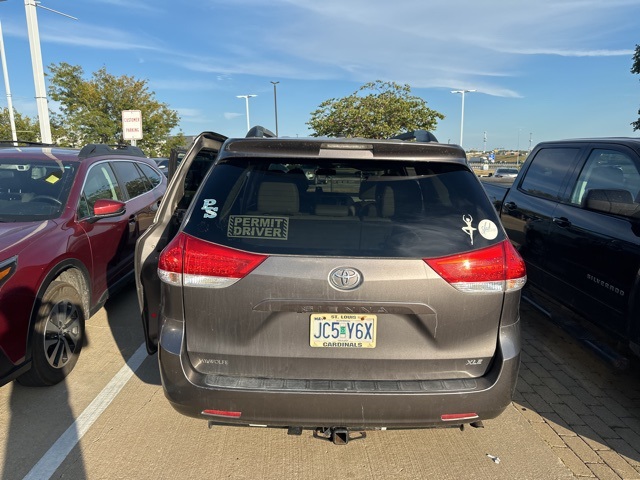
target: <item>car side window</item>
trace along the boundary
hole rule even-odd
[[[161,174],[148,165],[143,163],[138,163],[138,165],[145,175],[150,182],[153,188],[159,185],[162,181]]]
[[[99,199],[108,199],[124,201],[123,194],[112,169],[107,162],[95,165],[89,170],[83,190],[82,198],[78,208],[78,214],[79,218],[83,218],[94,215],[93,209],[95,202]]]
[[[150,181],[147,178],[136,166],[135,162],[125,161],[116,161],[112,163],[118,177],[122,182],[128,194],[129,198],[134,198],[145,193],[153,188]]]
[[[599,210],[608,205],[607,212],[624,214],[625,211],[633,212],[633,208],[611,210],[611,203],[618,204],[637,204],[640,199],[640,178],[639,167],[636,159],[621,151],[605,149],[594,149],[589,156],[575,186],[571,196],[571,203],[587,208],[594,208]],[[604,205],[598,203],[605,201]]]
[[[544,148],[539,150],[532,160],[522,183],[519,188],[531,195],[558,201],[563,200],[562,196],[565,188],[567,175],[573,170],[580,151],[580,148]]]

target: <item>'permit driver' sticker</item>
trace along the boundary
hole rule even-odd
[[[496,225],[493,221],[485,219],[479,222],[478,229],[479,232],[482,237],[488,240],[494,240],[498,235],[498,229]]]
[[[231,215],[229,219],[227,234],[228,237],[244,238],[256,238],[280,240],[287,240],[288,236],[289,218],[285,217],[271,216]]]

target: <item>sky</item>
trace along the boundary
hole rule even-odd
[[[489,150],[499,148],[527,150],[542,141],[574,137],[639,136],[629,125],[640,117],[640,76],[630,73],[636,44],[640,44],[640,0],[487,0],[479,1],[447,0],[269,0],[200,0],[196,2],[157,0],[42,0],[37,10],[43,67],[64,62],[82,67],[87,78],[104,66],[112,76],[128,75],[146,81],[158,100],[179,113],[179,130],[187,136],[210,130],[230,137],[246,135],[246,100],[237,95],[257,95],[249,100],[249,122],[276,131],[276,103],[279,135],[287,138],[312,134],[306,123],[324,100],[350,95],[367,82],[381,80],[410,85],[412,94],[425,100],[428,107],[446,115],[433,132],[441,143],[461,143],[461,118],[464,110],[462,143],[465,149]],[[0,0],[0,12],[11,97],[16,111],[35,118],[37,110],[24,0]],[[0,95],[0,107],[7,107],[7,95]],[[476,90],[465,94],[453,94],[451,90]],[[50,9],[72,16],[77,20],[54,13]],[[49,109],[58,108],[49,98]]]

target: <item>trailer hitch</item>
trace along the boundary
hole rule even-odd
[[[322,440],[330,441],[336,445],[346,445],[351,440],[366,439],[366,432],[358,432],[358,436],[352,436],[347,427],[317,427],[314,432],[313,437]]]

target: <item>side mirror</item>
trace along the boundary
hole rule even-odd
[[[640,205],[634,202],[633,198],[630,192],[626,190],[616,189],[589,189],[583,200],[583,208],[617,215],[632,216],[640,210]]]
[[[98,199],[94,205],[94,215],[88,220],[92,223],[102,218],[107,218],[119,216],[126,212],[126,204],[120,201],[109,199]]]

